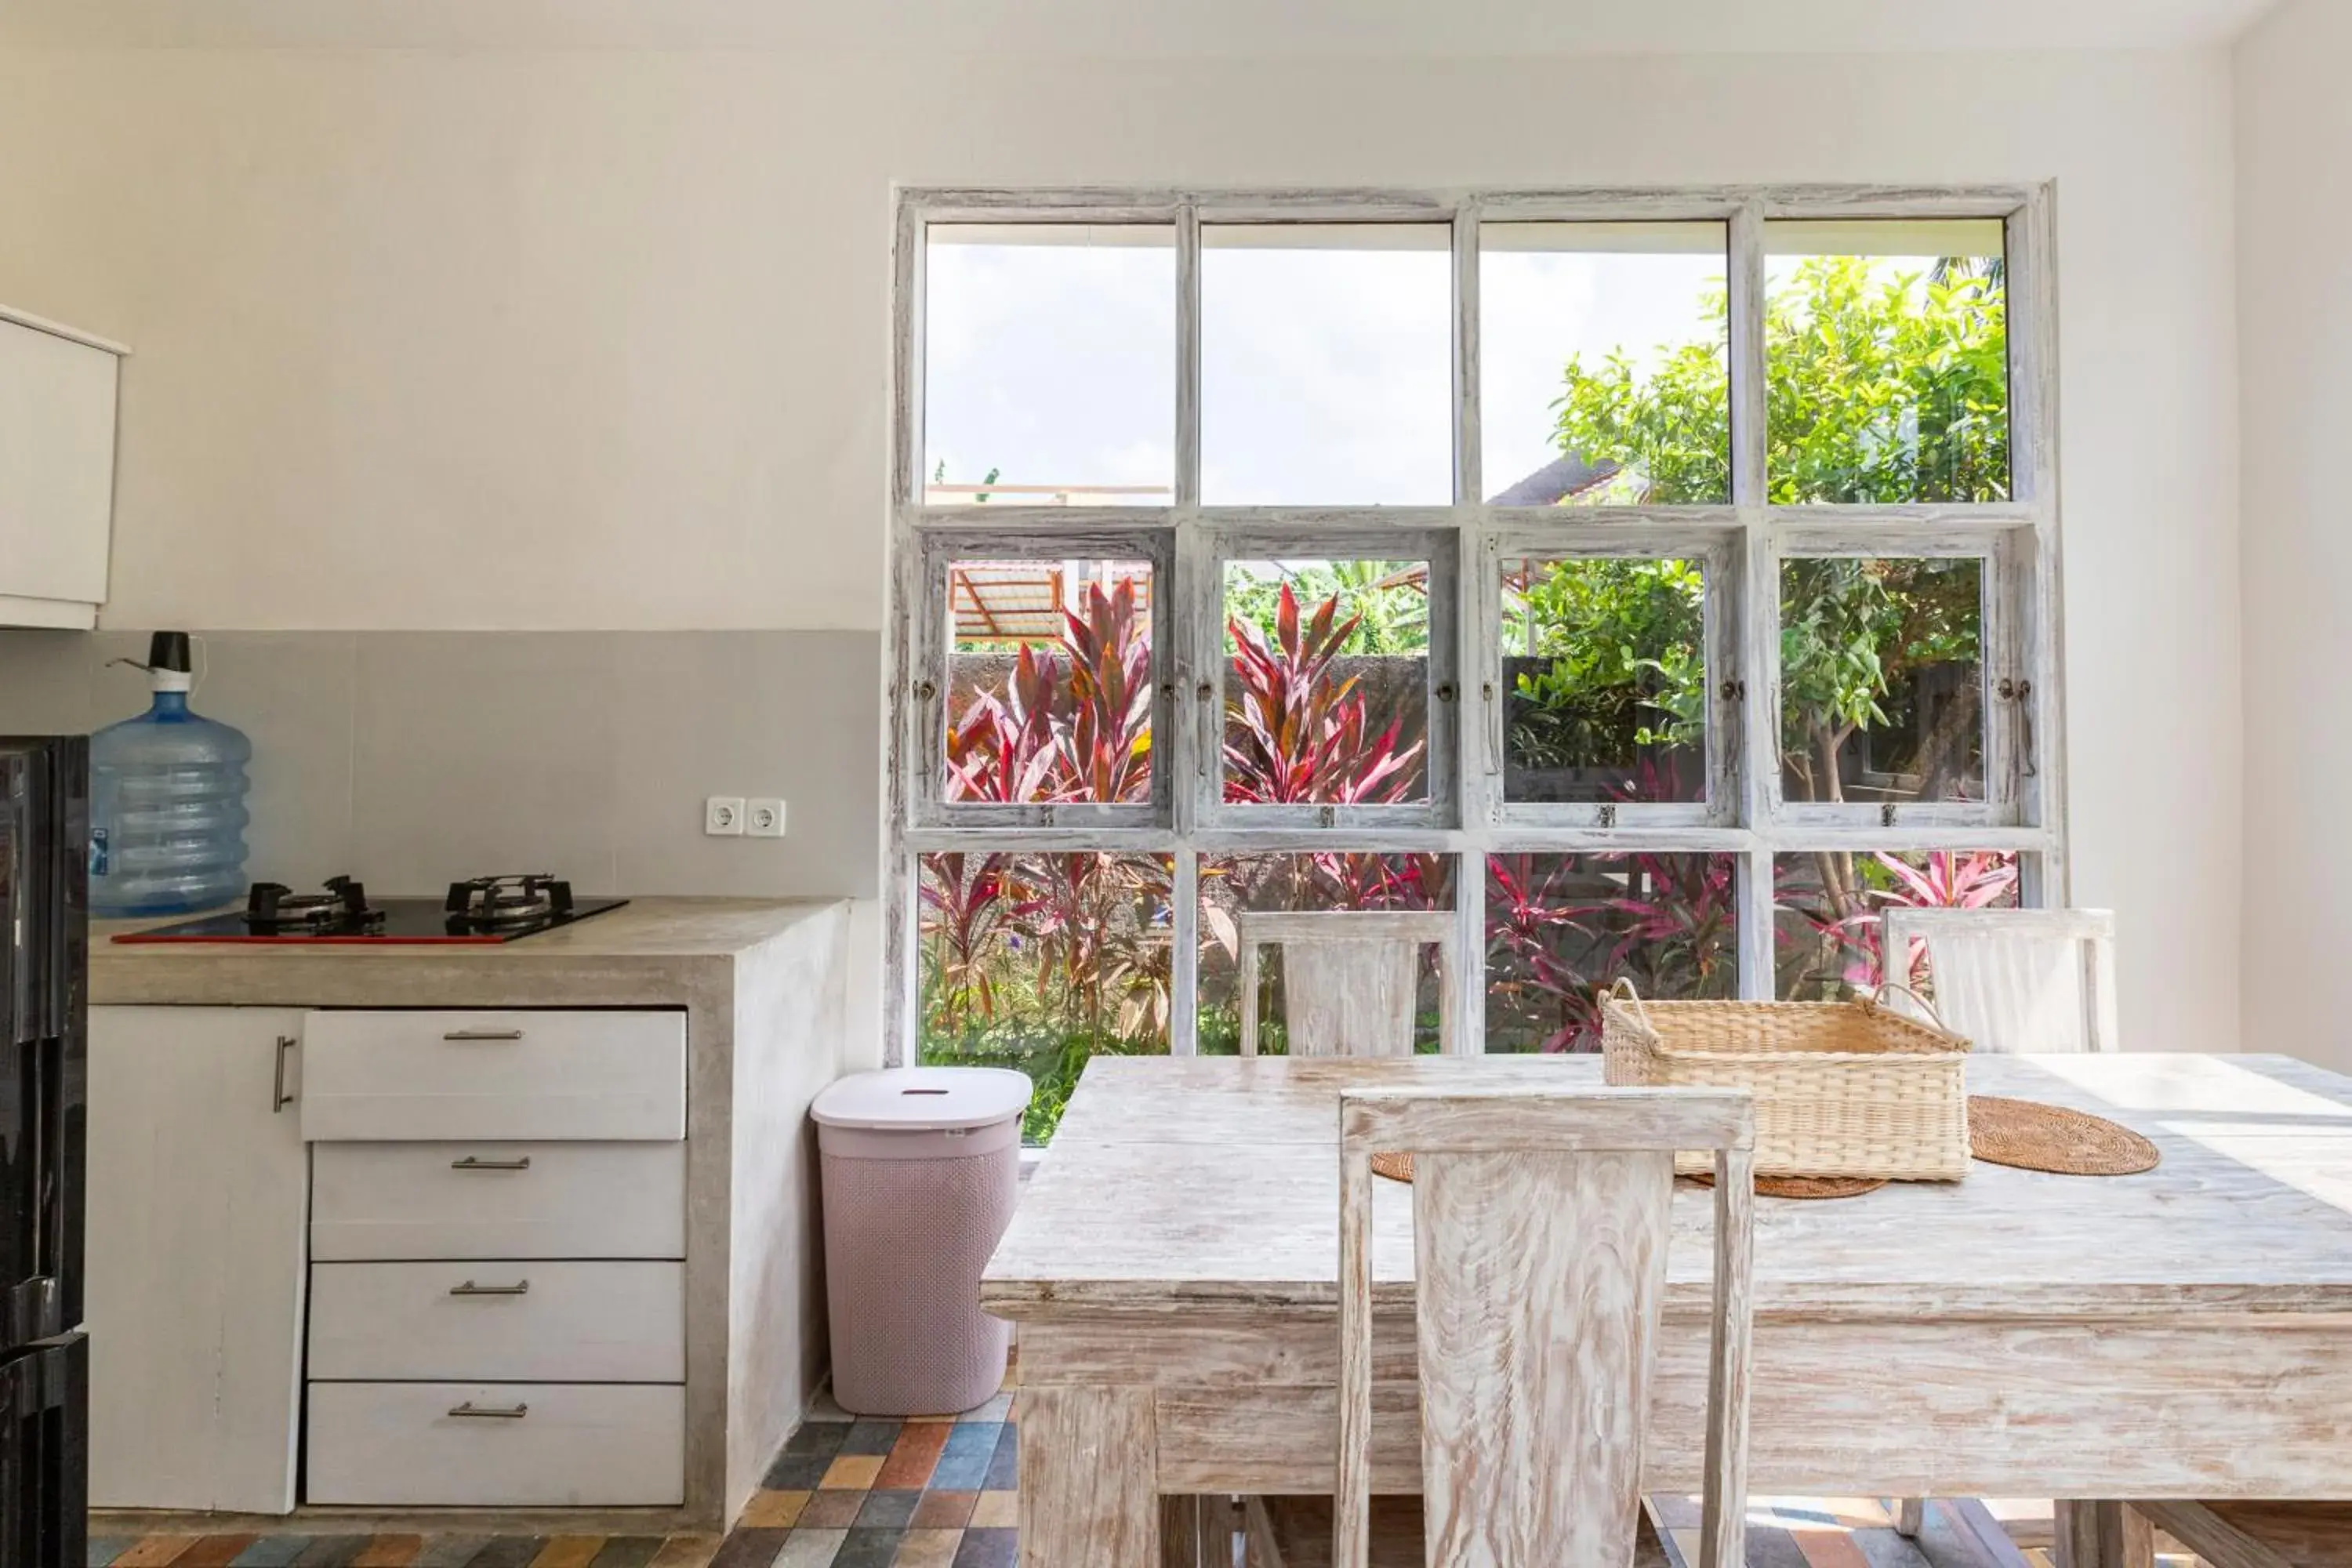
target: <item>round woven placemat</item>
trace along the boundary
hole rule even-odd
[[[1754,1189],[1757,1195],[1804,1200],[1839,1199],[1863,1195],[1889,1185],[1889,1181],[1884,1178],[1781,1175],[1765,1174],[1755,1177]],[[1711,1173],[1701,1173],[1687,1178],[1699,1185],[1711,1188],[1715,1183]]]
[[[1842,1198],[1860,1195],[1889,1184],[1884,1179],[1772,1176],[1758,1176],[1754,1186],[1758,1195],[1810,1200]],[[1376,1175],[1408,1184],[1413,1179],[1413,1159],[1410,1153],[1373,1153],[1369,1163]],[[1701,1184],[1712,1186],[1712,1175],[1702,1175],[1693,1178]]]
[[[2116,1122],[2068,1108],[2000,1097],[1970,1096],[1969,1105],[1970,1148],[1975,1159],[2014,1168],[2072,1175],[2126,1175],[2151,1170],[2160,1162],[2160,1152],[2149,1140]]]

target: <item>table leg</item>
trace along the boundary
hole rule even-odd
[[[1020,1521],[1022,1568],[1160,1568],[1161,1519],[1152,1394],[1150,1387],[1073,1384],[1024,1387],[1020,1396]]]
[[[2123,1502],[2109,1500],[2063,1500],[2055,1503],[2053,1559],[2056,1568],[2154,1568],[2153,1529],[2145,1516]]]

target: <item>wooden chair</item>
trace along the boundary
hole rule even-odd
[[[1668,1242],[1675,1152],[1716,1152],[1714,1297],[1700,1568],[1743,1565],[1752,1258],[1752,1106],[1746,1094],[1706,1089],[1467,1089],[1345,1091],[1340,1098],[1340,1384],[1337,1498],[1264,1500],[1252,1505],[1250,1540],[1258,1560],[1294,1568],[1328,1563],[1342,1568],[1627,1568],[1642,1542],[1641,1473]],[[1412,1153],[1423,1497],[1374,1500],[1370,1462],[1372,1390],[1372,1152]]]
[[[2102,1051],[2117,1048],[2114,915],[2105,910],[1955,910],[1890,908],[1881,917],[1881,959],[1890,980],[1906,978],[1903,966],[1915,941],[1925,941],[1937,1011],[1948,1028],[1970,1039],[1979,1050],[2001,1053]]]
[[[1443,1052],[1454,1052],[1454,988],[1459,969],[1457,916],[1451,911],[1320,911],[1313,912],[1244,912],[1238,916],[1242,1056],[1257,1055],[1260,950],[1268,943],[1281,946],[1288,1053],[1294,1057],[1394,1057],[1412,1055],[1422,948],[1437,947],[1441,989],[1440,1045]]]
[[[1942,1023],[1983,1051],[2000,1053],[2105,1051],[2117,1047],[2113,914],[2105,910],[1967,910],[1889,908],[1881,916],[1881,964],[1888,980],[1906,981],[1914,942],[1925,942],[1936,1010]],[[1897,1499],[1897,1531],[1915,1540],[1925,1527],[1926,1499]],[[2059,1531],[2089,1527],[2089,1505],[2060,1503]]]

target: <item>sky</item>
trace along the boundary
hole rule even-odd
[[[1450,376],[1451,258],[1444,226],[1333,226],[1205,227],[1202,258],[1202,500],[1213,505],[1442,505],[1453,500]],[[926,256],[926,477],[977,485],[994,469],[1004,486],[1141,486],[1147,492],[1118,499],[1152,506],[1172,501],[1176,287],[1172,228],[935,229]],[[1481,236],[1483,487],[1490,497],[1560,455],[1552,435],[1565,364],[1575,355],[1591,364],[1613,353],[1653,364],[1660,350],[1717,332],[1700,301],[1724,283],[1726,234],[1722,225],[1488,225]],[[1931,255],[1998,253],[1998,221],[1769,225],[1775,283],[1805,254],[1874,253],[1886,276],[1923,271]],[[1050,501],[1012,491],[1005,501]]]
[[[1210,504],[1444,504],[1452,499],[1450,257],[1439,229],[1404,231],[1413,248],[1255,244],[1256,234],[1208,235],[1202,258],[1202,499]],[[933,244],[927,256],[926,475],[974,485],[995,468],[1003,484],[1152,486],[1163,492],[1128,499],[1164,505],[1172,496],[1175,270],[1171,244]],[[1698,299],[1723,278],[1722,254],[1584,253],[1489,249],[1482,258],[1485,467],[1491,494],[1557,457],[1550,432],[1566,361],[1622,349],[1640,358],[1705,331]]]

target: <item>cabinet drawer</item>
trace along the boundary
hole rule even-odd
[[[317,1380],[487,1379],[558,1383],[675,1383],[683,1381],[682,1264],[671,1262],[505,1260],[468,1262],[320,1263],[311,1268],[308,1374]]]
[[[679,1505],[683,1500],[683,1388],[671,1385],[507,1384],[314,1383],[309,1386],[308,1501],[314,1504],[396,1507],[602,1507]],[[466,1408],[511,1415],[455,1415]]]
[[[318,1261],[384,1261],[412,1259],[683,1258],[684,1252],[686,1145],[682,1143],[324,1143],[313,1149],[310,1256]]]
[[[680,1012],[505,1011],[316,1011],[305,1018],[302,1133],[310,1141],[499,1139],[679,1140],[685,1136],[686,1020]]]

